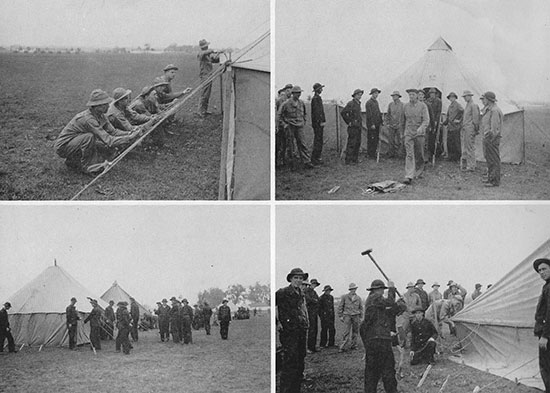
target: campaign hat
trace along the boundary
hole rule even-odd
[[[108,94],[104,91],[100,89],[94,89],[90,95],[90,99],[89,100],[86,104],[86,106],[90,107],[97,106],[110,103],[112,102],[112,98],[108,96]]]
[[[368,290],[366,291],[370,291],[378,289],[386,289],[388,288],[384,283],[383,281],[379,279],[372,280],[371,287],[366,289]]]
[[[536,259],[533,263],[533,267],[536,272],[538,272],[538,268],[540,264],[544,263],[550,266],[550,259],[546,258],[538,258],[540,259]]]
[[[173,64],[169,64],[165,67],[164,67],[163,71],[166,71],[164,72],[171,70],[179,70],[179,68]]]
[[[289,282],[291,281],[291,277],[297,275],[301,275],[303,279],[303,280],[307,280],[308,276],[309,277],[308,273],[302,272],[304,271],[300,268],[293,268],[287,276],[287,281]]]

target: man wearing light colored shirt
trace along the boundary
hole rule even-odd
[[[357,338],[359,330],[359,327],[363,312],[363,307],[361,298],[356,293],[358,286],[351,282],[348,289],[349,290],[348,294],[342,296],[338,309],[338,315],[340,320],[345,324],[345,328],[342,340],[343,340],[339,348],[339,352],[343,352],[348,349],[356,349],[357,345]]]
[[[494,92],[488,91],[481,96],[484,107],[481,112],[481,132],[483,136],[483,144],[484,156],[486,160],[488,169],[488,176],[485,187],[496,187],[500,185],[500,154],[499,150],[501,135],[503,124],[503,114],[496,102],[497,100]]]
[[[465,90],[462,96],[466,103],[464,110],[461,134],[461,148],[462,152],[461,161],[461,169],[467,171],[474,171],[476,167],[475,148],[475,136],[479,133],[480,117],[480,113],[478,105],[474,103],[472,99],[473,94],[470,90]]]
[[[411,184],[412,179],[420,177],[424,169],[424,141],[426,129],[429,124],[429,115],[427,106],[423,103],[418,101],[418,89],[407,89],[410,101],[404,105],[404,111],[405,129],[404,133],[406,157],[405,160],[405,184]]]
[[[388,126],[389,136],[389,148],[388,157],[391,158],[402,155],[404,150],[404,134],[403,136],[404,128],[404,105],[400,100],[401,96],[399,91],[394,91],[391,95],[393,101],[389,103],[386,116],[386,122]]]

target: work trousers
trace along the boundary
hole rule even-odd
[[[230,321],[220,321],[220,334],[222,339],[226,339],[228,338],[228,334]]]
[[[336,345],[335,344],[335,324],[334,317],[330,318],[321,318],[321,326],[320,347],[332,346]]]
[[[365,393],[376,393],[379,380],[382,379],[384,387],[385,393],[397,393],[397,381],[395,375],[395,361],[391,343],[391,340],[374,339],[366,342],[365,347],[365,370],[364,389]]]
[[[389,137],[389,146],[388,157],[392,158],[402,156],[404,151],[403,140],[403,133],[402,129],[398,128],[388,127]]]
[[[185,316],[184,318],[183,316],[182,332],[183,344],[188,344],[192,343],[192,332],[191,319],[189,316]]]
[[[118,328],[118,333],[116,339],[115,346],[117,351],[120,351],[121,346],[124,354],[129,354],[130,352],[131,345],[129,341],[129,336],[130,330],[128,327]]]
[[[15,352],[15,345],[13,337],[10,330],[3,329],[1,330],[0,331],[0,352],[3,352],[4,348],[4,343],[7,338],[8,350],[10,352]]]
[[[377,155],[379,136],[380,126],[376,126],[374,129],[368,128],[367,133],[367,155],[369,158],[376,159]]]
[[[461,135],[460,128],[453,126],[454,127],[448,126],[447,144],[448,158],[451,161],[459,161],[461,157]]]
[[[488,171],[488,180],[491,184],[496,185],[500,185],[500,163],[501,165],[499,149],[500,142],[501,136],[492,137],[491,135],[485,135],[483,141],[483,146],[484,156],[487,163]]]
[[[359,329],[361,314],[355,315],[344,315],[343,317],[345,326],[341,344],[340,344],[339,350],[355,349],[357,346],[357,340]]]
[[[59,146],[56,151],[59,156],[66,159],[65,163],[70,168],[83,171],[87,171],[87,168],[91,165],[101,162],[96,145],[96,137],[91,133],[86,133],[84,134],[79,134],[63,145]]]
[[[90,341],[92,346],[97,350],[101,350],[101,329],[99,325],[91,325],[90,328]]]
[[[316,350],[317,337],[318,333],[318,311],[308,308],[309,326],[307,338],[307,348],[312,351]]]
[[[421,175],[424,169],[424,142],[425,138],[424,135],[419,135],[413,136],[405,134],[405,149],[406,153],[405,160],[405,177],[411,179],[415,178]]]
[[[211,333],[211,329],[210,318],[205,318],[204,323],[205,330],[207,335],[210,335]]]
[[[306,354],[307,329],[298,329],[290,331],[280,331],[279,337],[283,350],[283,359],[280,377],[280,393],[299,393],[301,390],[301,384],[303,376],[304,366],[304,361]]]
[[[461,132],[461,148],[462,152],[461,159],[461,168],[464,168],[468,170],[473,170],[476,168],[475,145],[475,141],[476,133],[475,128],[472,124],[467,126],[463,126]]]
[[[437,138],[437,129],[439,126],[439,124],[432,124],[427,132],[426,151],[427,155],[426,160],[429,160],[434,154],[439,155],[443,149],[442,148],[442,133],[439,134],[439,138]],[[436,150],[438,142],[439,144],[439,149]]]
[[[550,393],[550,349],[543,349],[539,348],[539,365],[541,377],[545,386],[546,393]]]
[[[165,318],[159,318],[159,330],[161,341],[168,341],[169,339],[169,325],[170,327],[169,319]]]
[[[285,165],[287,162],[287,147],[288,131],[284,126],[280,125],[276,134],[276,165],[279,166]]]
[[[180,327],[179,329],[180,324],[179,321],[171,321],[170,326],[170,331],[172,335],[172,341],[175,343],[179,343],[181,339],[180,332]]]
[[[212,87],[212,82],[209,82],[203,89],[201,93],[200,101],[199,102],[199,113],[202,115],[206,115],[207,113]],[[201,82],[203,81],[201,78]]]
[[[77,323],[67,326],[69,339],[69,347],[70,349],[74,349],[76,345]]]
[[[139,320],[133,320],[130,332],[132,339],[134,342],[138,341],[138,330]]]
[[[423,362],[430,363],[434,361],[434,356],[436,348],[436,342],[428,342],[423,349],[417,352],[415,351],[412,359],[410,359],[410,364],[413,365],[419,364]]]
[[[303,126],[297,127],[298,126],[289,125],[289,131],[292,136],[294,136],[295,142],[296,142],[297,152],[302,163],[303,164],[307,164],[311,162],[309,151],[305,143]]]
[[[312,151],[311,160],[314,163],[320,163],[321,159],[323,144],[323,140],[324,126],[318,125],[313,125],[314,136],[313,147]]]
[[[361,127],[349,126],[347,130],[348,134],[348,137],[346,151],[346,164],[353,163],[358,163],[358,157],[361,144]]]

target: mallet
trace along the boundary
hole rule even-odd
[[[368,255],[368,256],[381,273],[383,276],[387,281],[391,281],[388,277],[380,267],[371,254],[373,250],[374,249],[368,249],[360,253],[363,256]],[[402,296],[396,288],[395,287],[396,292],[399,297],[403,297]]]

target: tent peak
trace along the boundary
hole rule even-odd
[[[57,262],[55,258],[54,259],[54,266],[57,266]]]
[[[452,48],[448,42],[440,36],[427,50],[429,51],[434,50],[447,50],[452,51]]]

